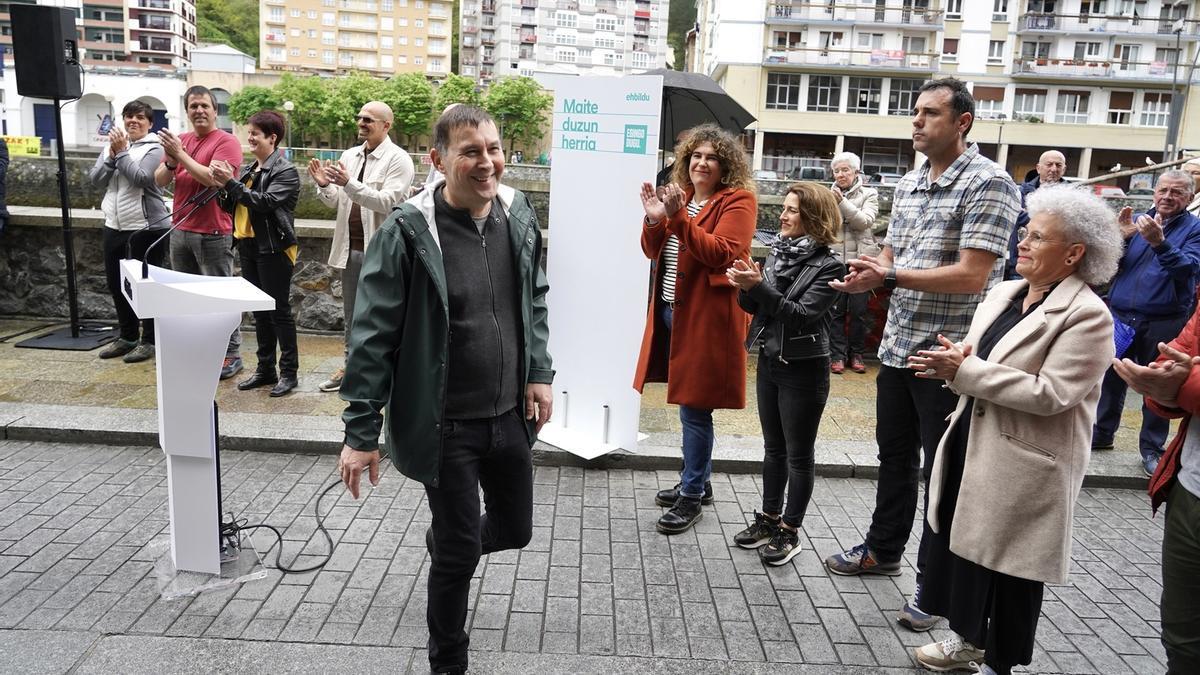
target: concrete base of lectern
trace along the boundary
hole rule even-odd
[[[216,575],[196,572],[176,570],[172,558],[169,539],[163,537],[151,541],[146,547],[155,560],[154,572],[161,597],[168,600],[198,595],[204,592],[226,588],[267,577],[267,571],[258,553],[249,537],[243,537],[240,549],[222,551],[220,573]]]

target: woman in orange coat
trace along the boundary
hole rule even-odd
[[[683,533],[701,517],[701,503],[711,503],[711,458],[714,437],[712,411],[718,408],[745,408],[747,315],[738,307],[736,288],[728,284],[724,272],[736,259],[747,259],[756,224],[757,207],[749,164],[739,139],[714,125],[701,125],[689,131],[677,147],[673,182],[656,190],[649,182],[642,185],[641,196],[645,212],[641,240],[642,251],[653,261],[647,320],[634,385],[640,393],[647,382],[667,382],[667,401],[681,406],[683,469],[679,485],[657,493],[657,504],[672,507],[656,524],[663,534]]]

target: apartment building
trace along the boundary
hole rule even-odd
[[[336,73],[357,70],[388,76],[399,73],[416,72],[432,77],[443,77],[451,72],[451,0],[260,0],[260,69]]]
[[[85,66],[152,68],[169,70],[189,66],[192,51],[196,46],[196,12],[194,0],[67,0],[41,3],[71,8],[76,12],[80,48]],[[0,2],[0,47],[10,54],[12,41],[9,7],[15,4],[37,4],[34,0]]]
[[[825,2],[700,0],[694,59],[700,70],[712,76],[759,119],[753,134],[754,167],[788,173],[800,166],[825,164],[834,153],[847,149],[862,156],[866,172],[905,172],[921,160],[911,148],[910,112],[922,81],[951,74],[970,83],[978,104],[978,119],[968,138],[1020,180],[1047,147],[1065,151],[1073,174],[1086,177],[1106,173],[1116,165],[1129,168],[1163,157],[1173,96],[1186,97],[1200,33],[1196,0],[833,0]],[[1200,116],[1194,112],[1200,100],[1193,97],[1183,109],[1180,148],[1200,149]]]
[[[669,0],[462,0],[460,8],[460,74],[485,82],[504,76],[577,75],[581,74],[618,75],[664,67],[669,50],[666,37]]]

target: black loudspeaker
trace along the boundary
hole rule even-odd
[[[82,96],[81,75],[78,53],[74,11],[67,8],[21,4],[11,4],[9,10],[11,15],[13,56],[19,95],[35,98],[68,100]]]

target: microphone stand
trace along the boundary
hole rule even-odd
[[[196,195],[185,204],[192,203],[193,207],[147,248],[142,261],[142,279],[148,278],[149,256],[150,251],[158,245],[192,216],[200,210],[220,192],[220,188],[208,187]]]
[[[204,195],[208,188],[198,193],[189,198],[182,206],[149,222],[144,226],[134,231],[126,243],[124,260],[128,260],[132,259],[132,242],[137,236],[150,229],[155,225],[165,220],[168,220],[181,213],[190,206],[194,204],[198,198]],[[181,218],[181,222],[192,214],[195,209],[191,209],[186,215]]]

